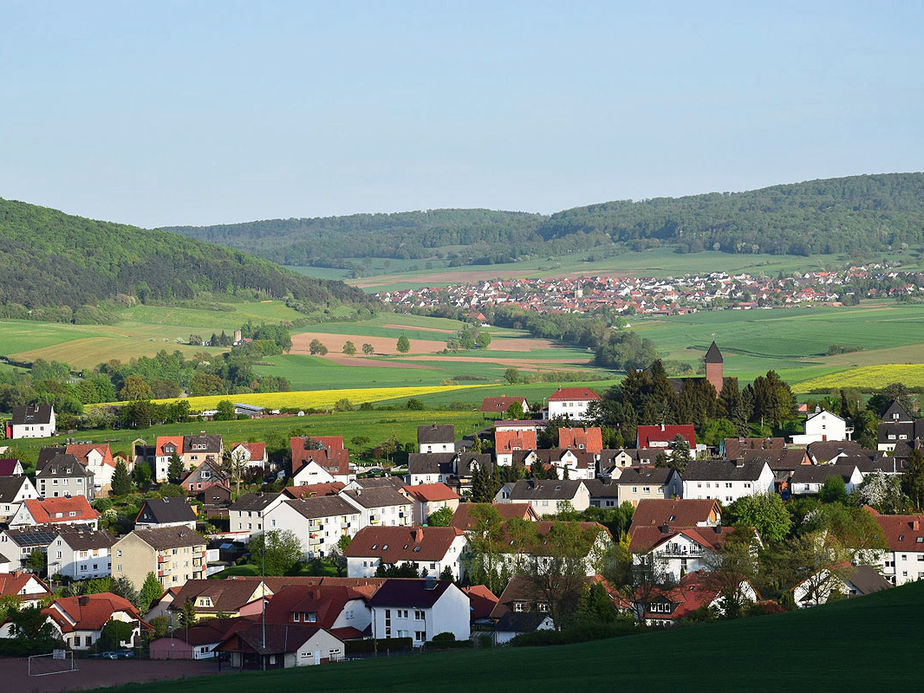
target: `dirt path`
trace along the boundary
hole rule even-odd
[[[447,334],[452,334],[456,331],[449,329],[426,327],[417,327],[409,325],[393,324],[385,324],[381,327],[392,329],[409,330]]]

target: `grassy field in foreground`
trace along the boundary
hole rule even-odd
[[[72,435],[77,439],[98,442],[109,442],[113,451],[129,452],[132,440],[140,438],[152,445],[157,435],[178,435],[199,433],[220,434],[227,443],[242,441],[265,441],[274,437],[286,438],[296,429],[305,434],[318,435],[343,435],[349,448],[352,437],[363,436],[376,443],[394,436],[402,444],[416,441],[417,425],[436,423],[454,424],[457,438],[471,433],[489,425],[480,413],[469,411],[395,411],[381,410],[357,411],[307,415],[303,417],[289,416],[260,419],[227,421],[196,421],[179,424],[170,424],[144,429],[78,431]],[[8,441],[14,446],[15,456],[34,464],[41,447],[64,443],[65,435],[53,438]]]
[[[178,693],[185,691],[232,693],[257,689],[278,691],[401,691],[405,693],[440,691],[615,691],[741,690],[746,691],[819,690],[913,690],[919,677],[915,664],[920,638],[920,620],[924,614],[924,584],[917,583],[851,600],[784,614],[697,625],[566,646],[472,650],[344,663],[269,672],[240,673],[109,689],[137,693]]]

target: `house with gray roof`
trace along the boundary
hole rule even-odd
[[[266,531],[291,531],[299,540],[304,557],[309,559],[330,556],[332,552],[338,549],[338,543],[343,536],[352,538],[361,527],[361,511],[339,496],[331,495],[286,500],[273,506],[265,515]]]
[[[497,503],[517,502],[521,503],[526,502],[530,503],[538,515],[551,514],[557,513],[566,503],[578,511],[586,510],[590,505],[590,494],[584,480],[560,480],[522,479],[515,482],[504,483],[494,498]]]
[[[680,474],[682,481],[682,497],[700,499],[709,498],[717,500],[724,506],[744,496],[769,493],[774,490],[774,474],[766,460],[756,459],[751,461],[739,460],[726,461],[722,460],[696,460],[688,462],[684,470]]]
[[[45,463],[41,468],[36,471],[36,489],[42,498],[85,496],[89,502],[95,499],[94,474],[73,455],[64,453],[56,455]]]
[[[135,529],[158,527],[186,527],[190,529],[196,529],[197,515],[185,497],[146,498],[136,518],[135,523]]]

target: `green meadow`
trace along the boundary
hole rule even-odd
[[[656,630],[616,638],[561,646],[484,648],[402,657],[392,657],[267,672],[249,672],[127,686],[108,690],[138,693],[180,693],[184,691],[233,693],[260,688],[284,693],[309,690],[315,693],[349,691],[401,691],[405,693],[440,691],[609,691],[624,690],[661,692],[720,690],[753,691],[914,690],[919,676],[913,665],[920,641],[920,620],[924,614],[924,583],[913,583],[879,593],[793,612]]]

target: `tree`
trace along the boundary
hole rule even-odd
[[[408,353],[410,350],[410,343],[408,339],[405,335],[402,335],[398,338],[396,348],[399,353]]]
[[[39,576],[43,576],[45,574],[47,566],[47,554],[38,548],[34,548],[29,554],[26,560],[26,566],[34,573]]]
[[[135,588],[133,582],[127,577],[124,576],[109,580],[109,591],[117,595],[122,597],[136,606],[140,607],[140,598],[139,593]]]
[[[668,457],[667,466],[675,470],[681,474],[685,471],[687,465],[692,459],[689,445],[687,441],[683,436],[678,434],[669,445],[671,453]]]
[[[915,508],[919,510],[924,509],[924,455],[920,449],[914,449],[911,453],[906,470],[901,474],[901,486],[904,493],[908,496]]]
[[[172,484],[179,484],[185,475],[185,469],[182,461],[174,451],[170,458],[167,471],[168,481]]]
[[[189,628],[195,625],[197,620],[195,605],[192,598],[187,598],[183,604],[181,611],[178,615],[180,625],[185,628]]]
[[[409,410],[420,411],[424,409],[424,403],[419,399],[415,398],[411,398],[407,400],[406,407]]]
[[[310,354],[315,355],[323,355],[322,352],[326,354],[326,347],[321,343],[319,339],[313,338],[309,345],[309,350]]]
[[[525,418],[525,414],[522,403],[518,402],[515,402],[509,406],[505,413],[506,418],[510,420],[519,420]]]
[[[745,596],[743,589],[744,581],[752,581],[757,572],[757,555],[753,548],[756,541],[754,530],[749,527],[739,527],[726,539],[721,551],[707,553],[705,560],[708,568],[707,579],[714,587],[718,588],[725,616],[730,618],[739,615]]]
[[[125,462],[120,458],[114,470],[111,483],[111,491],[113,495],[118,496],[126,495],[132,491],[132,479],[128,472]]]
[[[192,396],[206,396],[223,394],[225,389],[224,383],[220,377],[216,375],[208,373],[196,373],[189,382],[189,394]]]
[[[131,401],[148,400],[153,397],[152,390],[142,378],[135,376],[130,376],[124,379],[123,388],[119,392],[119,399],[123,401]]]
[[[164,592],[163,588],[157,578],[154,572],[149,572],[146,577],[139,594],[139,607],[142,613],[146,612],[150,607],[153,601],[159,598]]]
[[[846,484],[843,478],[838,474],[837,475],[829,476],[825,481],[820,490],[819,495],[820,500],[825,503],[843,503],[846,499]]]
[[[105,650],[112,649],[117,649],[123,647],[123,643],[128,643],[132,645],[133,634],[134,628],[132,623],[127,622],[114,619],[109,619],[102,628],[98,647]]]
[[[357,352],[355,344],[351,341],[347,340],[344,344],[342,351],[346,355],[350,356],[354,356]]]
[[[250,560],[257,566],[261,566],[262,552],[265,547],[265,574],[271,576],[282,576],[292,569],[302,556],[302,551],[300,543],[296,535],[290,530],[270,530],[264,534],[253,537],[250,541],[248,546],[251,556]]]
[[[711,419],[705,426],[702,431],[702,440],[705,444],[717,447],[724,439],[738,436],[738,429],[734,423],[727,419],[723,418]]]
[[[222,400],[217,403],[216,409],[215,420],[226,421],[234,420],[236,416],[234,404],[228,400]]]
[[[887,474],[877,471],[867,475],[855,494],[860,504],[869,506],[884,514],[900,514],[908,507],[908,501],[902,490],[901,477],[891,474]]]
[[[467,546],[462,557],[467,578],[475,584],[485,584],[494,594],[499,594],[504,588],[509,577],[502,574],[503,563],[502,556],[505,540],[504,521],[494,505],[487,503],[480,503],[473,506],[470,513],[472,528],[469,533]]]
[[[364,343],[362,346],[362,351],[365,356],[372,356],[374,353],[374,347],[368,343]]]
[[[491,335],[486,332],[479,331],[475,340],[476,344],[481,348],[486,349],[490,344],[492,340]]]
[[[905,411],[911,414],[914,412],[914,408],[910,390],[902,383],[891,383],[869,399],[868,406],[880,417],[884,414],[893,401],[897,402]]]
[[[432,526],[441,527],[449,526],[453,516],[453,512],[451,508],[447,507],[443,507],[430,514],[428,521],[428,525]]]
[[[484,468],[480,465],[475,465],[472,474],[472,492],[471,501],[477,503],[491,503],[502,485],[495,467],[488,468]]]
[[[718,409],[722,416],[733,424],[736,430],[735,436],[746,436],[749,431],[748,422],[751,415],[747,402],[739,389],[737,378],[727,378],[723,385],[718,401]]]
[[[785,505],[779,495],[775,493],[769,493],[744,496],[738,499],[727,509],[727,513],[733,517],[735,525],[739,527],[751,527],[755,528],[759,536],[768,541],[780,541],[787,536],[791,527],[791,519]]]
[[[505,369],[504,373],[504,377],[506,381],[510,384],[517,384],[520,380],[520,374],[517,368],[510,367]]]

